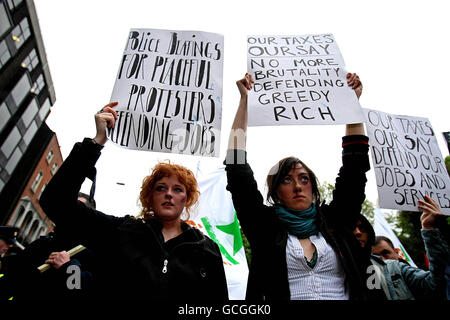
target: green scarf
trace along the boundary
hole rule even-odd
[[[289,233],[294,235],[301,239],[306,239],[313,235],[317,235],[319,231],[315,223],[317,210],[315,205],[316,204],[312,203],[311,207],[305,210],[298,210],[287,208],[280,206],[275,206],[275,210],[280,220],[287,226]]]

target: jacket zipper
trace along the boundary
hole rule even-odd
[[[163,274],[167,273],[167,267],[168,261],[166,258],[164,261],[163,270],[162,268],[162,273],[165,273]]]

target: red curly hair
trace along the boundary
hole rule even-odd
[[[164,177],[168,177],[175,175],[180,182],[180,183],[184,185],[186,189],[187,198],[186,207],[186,211],[188,215],[188,220],[190,214],[189,210],[198,200],[200,194],[195,176],[190,170],[180,165],[172,164],[169,162],[160,162],[152,169],[152,173],[144,178],[141,189],[139,199],[142,205],[142,210],[138,216],[143,218],[145,221],[153,216],[149,213],[152,209],[152,194],[155,184]]]

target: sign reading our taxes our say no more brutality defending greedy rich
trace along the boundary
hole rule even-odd
[[[219,156],[222,102],[223,54],[223,36],[218,34],[194,31],[180,31],[149,29],[131,29],[120,63],[112,95],[111,101],[119,101],[116,109],[118,116],[115,127],[108,130],[108,138],[114,143],[122,147],[131,149],[202,156]]]
[[[359,102],[353,90],[347,85],[345,65],[339,49],[332,34],[319,34],[317,35],[287,36],[248,36],[247,41],[247,69],[254,77],[255,82],[253,88],[249,93],[249,126],[305,125],[361,123],[364,119]]]

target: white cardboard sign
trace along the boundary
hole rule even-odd
[[[185,154],[201,156],[219,156],[222,103],[223,63],[223,36],[218,34],[194,31],[180,31],[149,29],[131,29],[121,61],[113,91],[111,101],[118,101],[119,105],[115,109],[119,116],[114,129],[108,130],[108,138],[114,143],[122,147],[138,150]]]
[[[444,214],[450,215],[450,181],[443,158],[440,151],[434,131],[429,120],[425,118],[390,114],[370,109],[362,109],[365,115],[373,166],[375,173],[379,197],[379,204],[381,208],[411,211],[418,211],[418,200],[423,200],[425,194],[436,200]]]
[[[253,76],[255,81],[253,89],[249,93],[248,101],[249,113],[248,126],[307,125],[360,123],[365,121],[359,102],[353,90],[347,85],[345,65],[337,44],[332,34],[319,34],[317,35],[287,36],[248,36],[247,41],[247,69]]]

